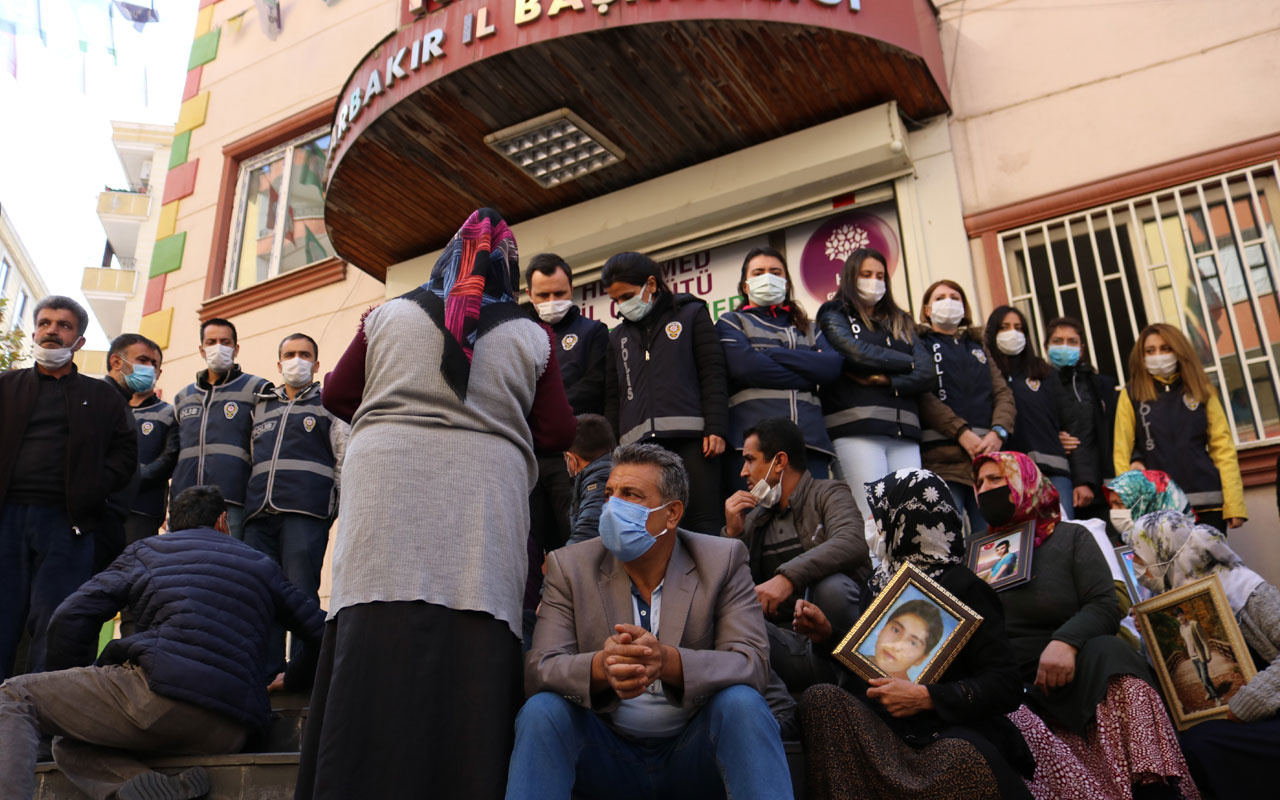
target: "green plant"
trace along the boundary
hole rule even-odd
[[[23,358],[25,354],[25,338],[20,330],[16,326],[4,333],[0,333],[0,371],[12,368],[14,364]],[[7,316],[8,299],[0,298],[0,330],[4,330]]]

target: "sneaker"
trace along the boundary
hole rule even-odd
[[[116,796],[121,800],[192,800],[205,796],[210,791],[210,784],[207,773],[204,768],[196,766],[188,769],[177,775],[168,775],[153,771],[146,772],[132,778],[119,788]]]

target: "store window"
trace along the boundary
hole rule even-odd
[[[1238,445],[1280,437],[1280,300],[1276,295],[1280,250],[1274,220],[1280,213],[1280,165],[1274,162],[1228,173],[999,233],[1001,264],[1010,301],[1031,318],[1037,341],[1043,342],[1044,324],[1062,314],[1079,317],[1090,332],[1090,355],[1099,370],[1125,380],[1129,355],[1140,329],[1150,321],[1177,325],[1189,338],[1222,399]]]
[[[325,156],[330,143],[329,128],[323,127],[241,162],[235,190],[234,220],[231,229],[222,291],[231,292],[246,288],[305,266],[332,258],[335,254],[324,223],[324,178]]]

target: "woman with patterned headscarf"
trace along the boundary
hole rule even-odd
[[[1179,735],[1195,781],[1217,798],[1264,797],[1275,792],[1274,762],[1280,750],[1280,591],[1246,566],[1219,531],[1174,511],[1160,511],[1136,519],[1130,538],[1139,582],[1156,593],[1176,589],[1204,577],[1216,574],[1255,661],[1269,665],[1230,698],[1228,719],[1202,722]]]
[[[514,716],[521,702],[521,617],[529,520],[527,498],[536,478],[535,451],[562,451],[571,445],[576,425],[560,379],[549,329],[526,316],[513,301],[518,265],[515,238],[498,213],[486,208],[473,213],[444,250],[426,284],[369,312],[323,389],[324,407],[353,425],[345,456],[329,613],[304,737],[296,798],[427,797],[502,798],[514,733]]]
[[[1189,515],[1194,515],[1189,498],[1166,473],[1156,470],[1128,470],[1105,482],[1107,498],[1110,508],[1110,523],[1123,538],[1132,527],[1133,521],[1147,514],[1167,510]]]
[[[1033,766],[1027,747],[1004,714],[1018,707],[1022,690],[1006,635],[1002,611],[996,593],[965,566],[963,523],[945,480],[925,470],[901,470],[865,485],[878,535],[879,568],[869,583],[874,596],[883,591],[894,573],[910,562],[983,617],[981,625],[935,684],[923,685],[900,678],[879,678],[868,683],[842,669],[841,686],[821,685],[808,689],[800,700],[809,793],[814,798],[993,798],[1029,798],[1023,776],[1030,776]],[[817,605],[798,600],[794,626],[829,653],[847,632],[833,630]]]
[[[1031,790],[1037,799],[1085,798],[1111,800],[1149,797],[1198,797],[1148,665],[1132,647],[1117,637],[1121,614],[1110,570],[1095,538],[1083,525],[1061,520],[1057,491],[1025,454],[999,451],[974,459],[975,483],[979,504],[994,533],[1009,532],[1025,524],[1034,527],[1031,581],[1000,592],[1008,634],[1026,685],[1026,705],[1011,715],[1035,755],[1037,765]]]

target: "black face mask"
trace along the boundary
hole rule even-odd
[[[991,527],[998,528],[1008,523],[1013,517],[1016,509],[1008,485],[987,490],[977,495],[978,504],[983,516]]]

